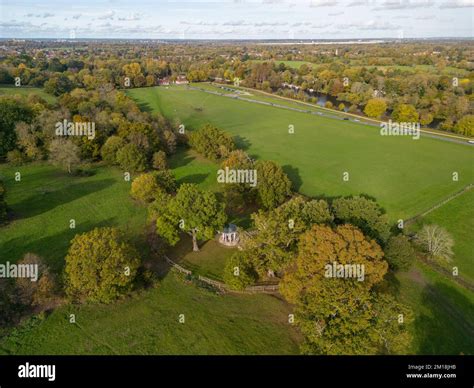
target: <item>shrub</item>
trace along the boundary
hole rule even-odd
[[[223,277],[226,284],[232,288],[238,290],[242,290],[251,285],[254,284],[257,279],[257,275],[253,268],[249,257],[249,253],[244,251],[245,252],[237,252],[232,255],[227,261],[224,271]]]
[[[400,270],[404,271],[408,270],[411,266],[414,260],[415,252],[409,239],[404,235],[400,234],[400,235],[390,237],[387,243],[385,250],[385,256],[391,268],[395,270]]]
[[[167,165],[166,154],[164,151],[158,151],[153,154],[153,158],[152,163],[153,168],[157,170],[165,170],[167,169]]]

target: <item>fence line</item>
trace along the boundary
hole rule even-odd
[[[472,188],[473,184],[472,183],[467,185],[463,188],[457,192],[451,195],[432,207],[423,212],[418,214],[411,218],[405,221],[405,225],[408,225],[412,223],[418,219],[426,215],[439,208],[448,202],[456,198]]]
[[[191,275],[192,273],[191,271],[186,269],[173,261],[166,256],[164,256],[165,260],[173,267],[178,270],[178,271],[187,275]]]
[[[249,286],[242,290],[235,290],[231,288],[226,284],[222,282],[218,281],[199,275],[198,274],[198,279],[203,282],[217,288],[222,291],[242,293],[272,293],[277,292],[279,288],[278,284],[268,285],[259,285]],[[164,256],[165,260],[174,268],[178,270],[178,271],[187,275],[192,275],[192,271],[185,268],[176,263],[165,255]]]

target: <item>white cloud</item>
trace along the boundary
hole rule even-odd
[[[474,7],[474,0],[452,0],[450,1],[446,1],[441,4],[439,8],[443,9],[466,8],[470,7]]]
[[[100,20],[106,20],[110,19],[111,20],[113,19],[115,15],[115,11],[111,10],[112,11],[109,11],[104,14],[98,16],[97,19]]]

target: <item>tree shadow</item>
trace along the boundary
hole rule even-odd
[[[421,297],[421,303],[425,308],[430,309],[428,313],[423,312],[416,317],[414,324],[418,349],[417,353],[422,354],[472,354],[474,351],[474,326],[472,319],[473,304],[467,298],[454,288],[442,283],[438,282],[424,287]],[[467,314],[470,312],[471,317]]]
[[[23,219],[30,218],[51,210],[57,207],[73,201],[79,198],[104,189],[115,183],[114,179],[102,179],[104,180],[81,182],[75,183],[55,190],[48,187],[44,187],[40,189],[36,190],[34,194],[15,205],[13,211],[14,219]]]
[[[115,226],[115,218],[109,218],[98,223],[84,222],[76,224],[76,228],[70,229],[67,222],[63,231],[54,235],[34,240],[35,241],[29,241],[23,237],[18,237],[0,244],[0,262],[6,261],[15,262],[21,259],[25,254],[30,252],[37,254],[44,259],[53,272],[59,273],[62,269],[64,264],[64,260],[70,245],[70,241],[77,235],[91,230],[96,227]]]
[[[246,138],[241,137],[240,135],[237,135],[233,137],[237,148],[245,151],[249,149],[251,145],[250,141]]]
[[[169,160],[169,168],[173,169],[185,166],[187,165],[196,159],[196,157],[191,155],[187,152],[189,150],[186,148],[180,148]]]
[[[299,172],[299,169],[290,165],[286,165],[282,167],[283,171],[287,174],[290,179],[292,183],[292,189],[297,192],[299,191],[301,187],[303,182]]]
[[[210,175],[208,174],[192,174],[181,178],[176,182],[180,185],[184,183],[188,183],[199,184],[205,181],[205,179]]]

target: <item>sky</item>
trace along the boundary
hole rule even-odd
[[[0,38],[122,38],[145,39],[347,39],[394,38],[474,37],[474,0],[185,0],[136,0],[132,1],[110,0],[71,0],[67,1],[47,0],[0,0]]]

